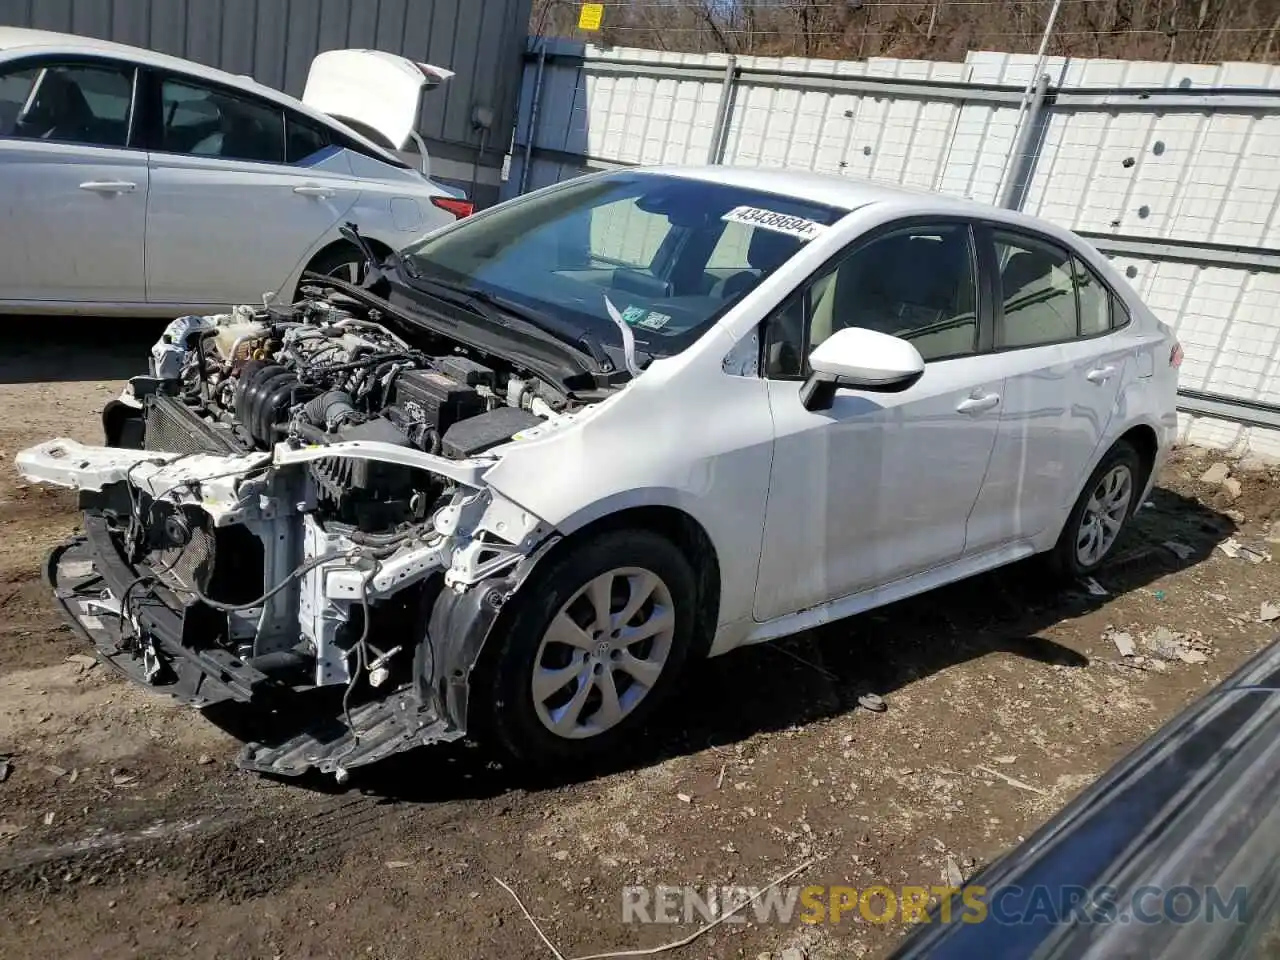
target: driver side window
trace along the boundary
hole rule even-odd
[[[838,329],[857,326],[897,336],[914,344],[926,362],[973,354],[977,351],[976,268],[972,233],[967,224],[918,225],[890,233],[858,247],[805,285],[768,321],[765,337],[764,372],[772,380],[807,376],[807,357],[810,351]]]
[[[0,73],[0,137],[82,144],[106,147],[124,147],[127,141],[133,96],[134,72],[132,67],[107,64],[48,63],[42,65],[10,66]]]

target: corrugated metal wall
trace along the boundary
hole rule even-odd
[[[792,167],[921,187],[995,204],[1001,197],[1003,183],[1023,172],[1021,208],[1085,234],[1114,260],[1153,309],[1175,328],[1186,349],[1182,387],[1241,400],[1280,404],[1280,187],[1280,68],[1255,64],[1192,65],[1049,59],[1045,70],[1058,97],[1046,109],[1024,157],[1010,157],[1018,137],[1019,95],[1035,72],[1035,57],[972,52],[964,64],[877,59],[855,62],[754,57],[737,57],[722,155],[724,163]],[[538,63],[527,62],[508,194],[565,179],[590,169],[644,163],[706,163],[710,155],[725,82],[725,55],[664,54],[634,49],[597,49],[564,42],[549,44],[528,176],[522,174]],[[1210,418],[1184,416],[1184,436],[1189,441],[1280,456],[1280,435]],[[1211,259],[1196,262],[1196,252],[1209,244],[1221,247]],[[918,88],[904,93],[903,81],[920,81]],[[1152,95],[1148,103],[1129,92],[1138,89]]]
[[[469,184],[480,141],[470,122],[473,104],[492,106],[496,118],[482,162],[481,183],[495,190],[512,129],[531,0],[0,0],[0,24],[69,32],[141,46],[246,75],[296,96],[301,94],[311,60],[318,51],[348,47],[383,49],[454,70],[457,76],[427,97],[419,127],[433,154],[437,174]]]

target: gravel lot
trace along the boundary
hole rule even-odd
[[[622,923],[621,888],[629,884],[764,884],[811,857],[823,856],[797,883],[930,885],[957,871],[967,876],[1027,834],[1162,722],[1266,643],[1274,626],[1259,619],[1263,603],[1280,597],[1280,564],[1228,556],[1216,546],[1230,539],[1260,548],[1280,509],[1279,474],[1232,462],[1226,484],[1200,482],[1219,457],[1181,450],[1115,561],[1097,578],[1108,596],[1049,590],[1030,566],[989,575],[771,646],[741,651],[699,667],[686,694],[634,754],[569,780],[516,778],[478,748],[423,749],[368,770],[342,789],[328,781],[280,783],[234,770],[235,739],[208,718],[133,688],[73,656],[86,651],[60,622],[38,576],[45,551],[77,524],[71,497],[20,483],[10,465],[20,447],[57,434],[95,442],[100,408],[141,365],[156,324],[34,322],[0,361],[0,526],[7,548],[0,562],[0,751],[12,769],[0,786],[0,920],[6,957],[551,957],[495,876],[507,881],[566,956],[662,944],[694,931],[695,925],[641,926]],[[825,958],[883,955],[903,931],[849,916],[837,926],[726,924],[670,956]],[[857,707],[866,691],[886,699],[884,714]],[[1121,656],[1115,634],[1132,639],[1135,656]],[[215,717],[228,728],[244,717]]]

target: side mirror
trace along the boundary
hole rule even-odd
[[[868,329],[849,327],[836,331],[814,349],[808,360],[813,373],[801,389],[801,401],[808,410],[830,409],[836,388],[842,386],[865,391],[886,392],[900,392],[915,384],[924,373],[924,361],[915,346],[903,339]]]

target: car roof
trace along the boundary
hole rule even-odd
[[[161,70],[169,70],[237,89],[272,101],[339,130],[368,149],[376,152],[378,157],[399,167],[405,167],[404,161],[363,135],[331,117],[278,90],[265,85],[248,76],[234,74],[189,60],[130,45],[95,38],[43,30],[0,26],[0,54],[17,51],[75,56],[97,56],[117,58]]]

